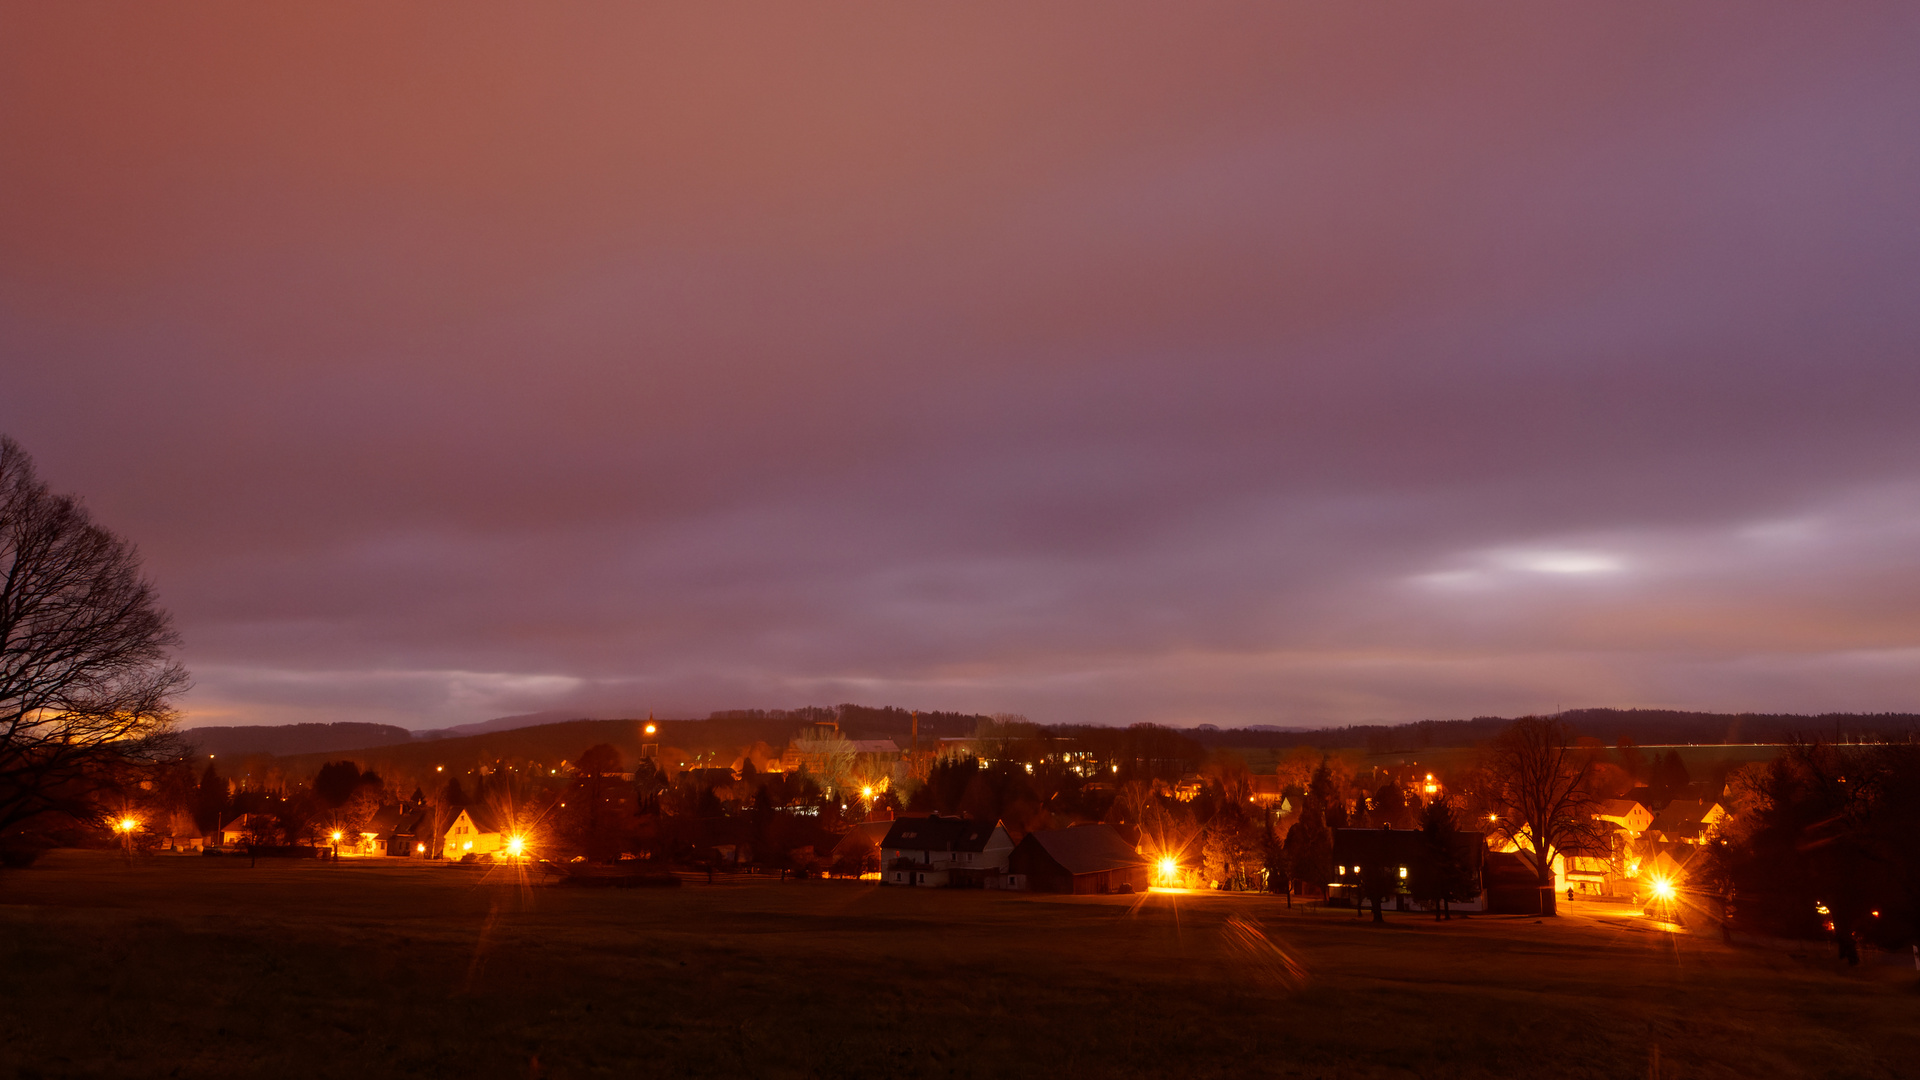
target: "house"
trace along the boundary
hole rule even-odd
[[[1034,831],[1022,839],[1008,858],[1005,888],[1078,894],[1144,891],[1149,885],[1149,863],[1108,824],[1089,824],[1062,829]]]
[[[434,826],[434,811],[424,806],[417,806],[401,814],[389,830],[380,838],[388,857],[434,857],[438,853],[432,848],[436,833]]]
[[[967,885],[976,887],[997,882],[1007,869],[1007,861],[1015,846],[1004,826],[960,817],[946,817],[935,813],[923,818],[909,817],[892,821],[880,844],[882,883],[893,885]]]
[[[1250,779],[1248,797],[1253,804],[1263,807],[1277,807],[1276,812],[1282,815],[1290,813],[1292,808],[1286,796],[1282,779],[1279,775],[1252,775]]]
[[[889,820],[856,823],[836,844],[828,857],[836,873],[855,872],[863,874],[880,871],[882,863],[882,844],[896,822]]]
[[[892,739],[851,740],[843,738],[837,722],[825,721],[806,725],[790,742],[780,759],[779,770],[788,774],[803,769],[815,776],[834,776],[842,766],[864,775],[885,775],[902,756],[902,749]]]
[[[1490,852],[1485,856],[1483,879],[1486,911],[1490,913],[1532,915],[1555,912],[1554,889],[1541,889],[1535,868],[1530,857],[1519,852]]]
[[[443,838],[443,850],[446,858],[457,859],[470,854],[477,856],[496,854],[507,848],[507,840],[497,819],[484,807],[475,805],[448,808],[453,816]]]
[[[1345,898],[1361,903],[1363,874],[1370,868],[1385,868],[1387,879],[1396,882],[1394,906],[1401,911],[1408,908],[1411,878],[1420,872],[1427,855],[1425,834],[1418,830],[1385,828],[1336,828],[1333,841],[1334,881],[1329,883],[1328,898]],[[1472,886],[1481,895],[1475,900],[1449,902],[1448,908],[1458,911],[1473,911],[1485,909],[1484,874],[1488,856],[1485,834],[1472,830],[1454,832],[1448,842],[1454,858],[1464,868]]]
[[[183,811],[176,811],[170,815],[164,830],[161,834],[161,849],[181,852],[202,851],[207,845],[207,838],[196,825],[191,814]]]
[[[423,806],[405,802],[382,806],[359,830],[353,852],[360,855],[398,857],[425,857],[431,854],[429,846],[434,837],[432,812]]]
[[[1718,801],[1701,799],[1671,802],[1653,820],[1647,831],[1656,835],[1654,839],[1697,845],[1707,843],[1715,836],[1729,814]]]
[[[1623,798],[1602,801],[1595,806],[1593,816],[1596,820],[1613,823],[1628,834],[1629,839],[1636,838],[1650,827],[1654,819],[1653,813],[1642,803],[1635,799]]]
[[[277,821],[272,815],[260,814],[246,814],[235,818],[218,830],[216,841],[221,847],[237,847],[246,846],[250,839],[270,845],[279,843],[280,829]]]

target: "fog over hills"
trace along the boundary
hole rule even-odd
[[[1911,738],[1920,728],[1920,715],[1904,713],[1867,714],[1831,713],[1817,715],[1689,712],[1675,710],[1588,708],[1560,713],[1575,735],[1609,742],[1726,744],[1779,742],[1795,738],[1821,738],[1838,741]],[[551,725],[637,719],[581,716],[568,711],[546,711],[418,732],[390,725],[351,722],[195,728],[182,733],[198,753],[232,756],[254,754],[285,756],[339,752],[470,737]],[[1470,719],[1428,720],[1399,724],[1296,728],[1265,724],[1232,729],[1203,724],[1185,730],[1207,747],[1292,747],[1400,749],[1473,745],[1490,738],[1512,720],[1507,717],[1483,716]],[[798,725],[839,715],[845,728],[857,736],[905,736],[911,729],[908,709],[843,705],[837,709],[810,707],[792,709],[716,711],[704,720],[656,718],[697,741],[696,731],[721,741],[751,729],[753,738],[777,738]],[[919,729],[923,739],[965,736],[990,717],[973,714],[920,712]]]

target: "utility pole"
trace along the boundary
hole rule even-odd
[[[918,730],[917,710],[910,712],[911,720],[912,743],[910,760],[912,763],[910,772],[917,776],[919,765]]]

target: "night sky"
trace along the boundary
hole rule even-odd
[[[306,5],[7,4],[0,12],[0,429],[25,443],[45,477],[137,544],[186,641],[189,724],[363,720],[426,728],[554,707],[607,716],[856,702],[1025,714],[1038,721],[1315,724],[1517,713],[1596,705],[1809,711],[1920,708],[1920,10],[1911,5],[1121,5]]]

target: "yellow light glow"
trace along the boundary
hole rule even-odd
[[[861,791],[862,797],[866,799],[870,799],[873,797],[874,791],[871,786],[864,786]]]
[[[419,852],[423,853],[426,849],[424,843],[416,843],[416,852]]]
[[[341,831],[336,831],[331,834],[331,840],[337,843],[344,837]]]
[[[463,845],[463,850],[471,850],[474,845],[472,841],[466,841]]]
[[[1675,888],[1670,880],[1663,878],[1653,878],[1651,884],[1652,892],[1660,900],[1671,900],[1675,894]]]
[[[644,730],[646,735],[653,735],[657,733],[657,728],[655,724],[650,723],[646,725]]]
[[[129,833],[137,828],[137,822],[131,818],[124,818],[119,823],[120,829]]]
[[[1162,881],[1169,884],[1177,880],[1179,867],[1176,860],[1171,857],[1162,857],[1158,863],[1158,871]]]
[[[436,772],[440,772],[444,771],[444,767],[436,765]]]
[[[524,845],[523,838],[516,836],[508,840],[508,850],[511,855],[518,856],[523,853]]]

